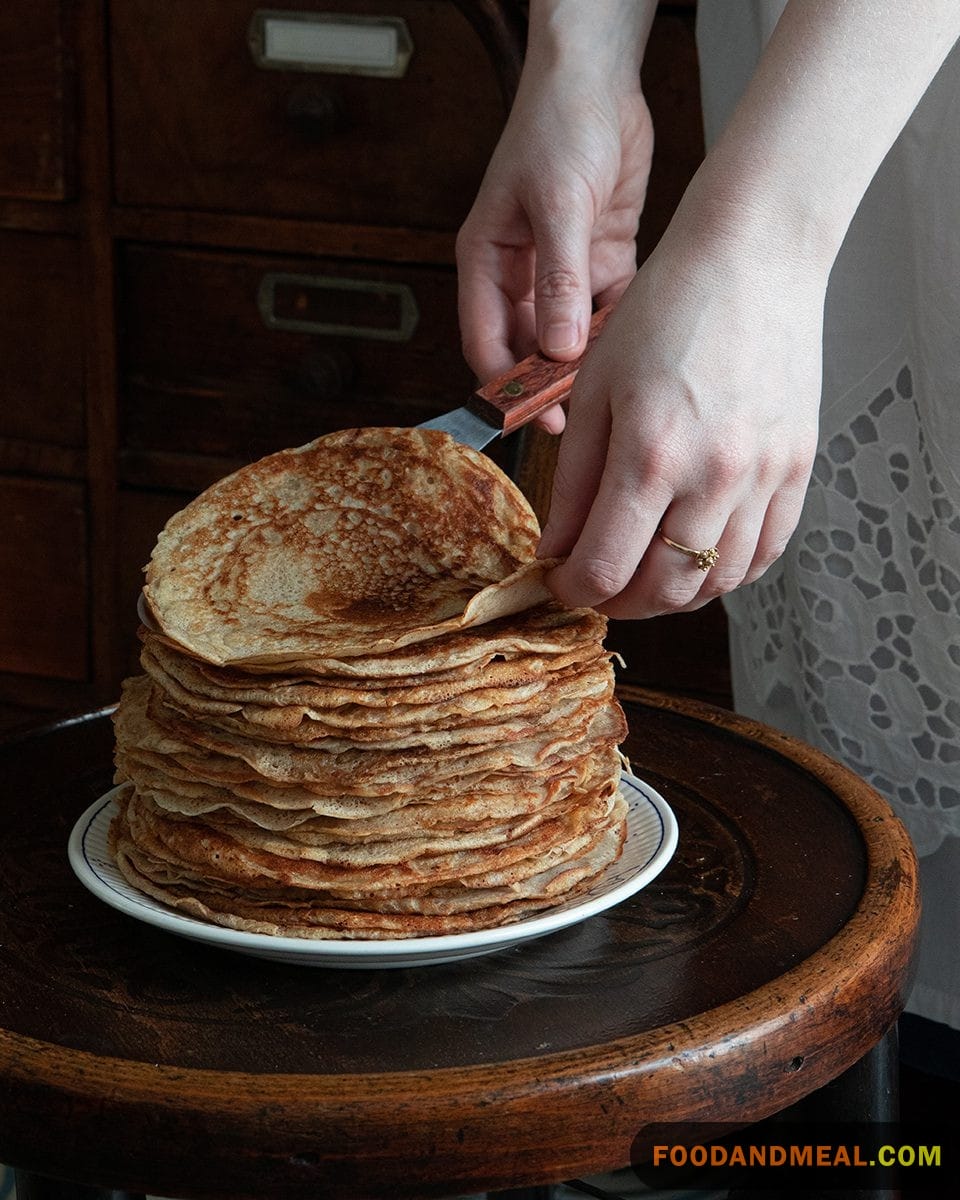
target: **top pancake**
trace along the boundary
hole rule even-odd
[[[144,594],[151,617],[161,632],[196,658],[215,664],[266,664],[385,652],[528,608],[548,596],[542,581],[544,566],[533,559],[540,529],[522,493],[491,460],[441,432],[414,428],[370,428],[340,431],[257,461],[213,485],[167,522],[147,568]]]

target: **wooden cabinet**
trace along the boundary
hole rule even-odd
[[[467,394],[473,382],[459,352],[453,243],[499,134],[519,69],[524,31],[522,8],[511,0],[291,0],[279,8],[245,0],[8,0],[0,9],[0,511],[0,725],[22,711],[57,712],[109,702],[136,659],[136,596],[144,564],[163,521],[212,480],[257,456],[353,424],[410,424],[443,411]]]
[[[74,181],[74,141],[73,36],[72,5],[56,0],[6,0],[0,8],[0,196],[34,200],[63,200],[72,194]]]
[[[70,711],[115,699],[120,678],[136,667],[135,604],[143,567],[162,523],[200,489],[245,461],[337,428],[360,424],[413,424],[459,403],[473,383],[459,352],[453,243],[502,127],[522,61],[523,0],[289,0],[281,7],[251,0],[6,0],[0,11],[0,548],[0,726],[23,713]],[[673,4],[656,21],[650,68],[665,85],[659,120],[688,131],[655,169],[640,247],[653,245],[699,155],[691,8]],[[518,438],[494,451],[510,469]]]
[[[470,205],[503,122],[496,70],[474,28],[449,0],[338,0],[330,4],[292,0],[281,8],[210,0],[123,0],[111,6],[110,30],[115,194],[117,203],[455,231]]]
[[[148,477],[148,453],[201,455],[245,460],[305,441],[343,425],[344,417],[368,425],[408,425],[424,420],[468,394],[473,382],[460,354],[456,307],[456,281],[452,267],[221,251],[128,244],[120,257],[121,472],[128,483]]]
[[[82,396],[82,339],[79,320],[82,302],[80,253],[76,239],[60,235],[0,229],[0,262],[2,297],[0,304],[0,349],[3,365],[0,375],[0,447],[6,448],[6,456],[0,459],[0,468],[13,465],[13,445],[56,448],[55,457],[63,474],[80,475],[83,471],[82,455],[86,434]]]
[[[0,475],[0,510],[3,514],[3,536],[0,540],[0,577],[3,581],[4,602],[0,610],[0,659],[7,671],[67,683],[83,683],[89,676],[89,617],[87,601],[87,577],[88,565],[85,492],[82,484],[60,480]]]
[[[78,320],[83,301],[81,255],[72,213],[76,184],[75,6],[55,0],[0,5],[0,393],[0,722],[26,708],[65,709],[89,696],[91,637],[89,534],[86,477],[86,418],[83,400],[83,339]]]

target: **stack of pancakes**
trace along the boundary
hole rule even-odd
[[[461,932],[509,923],[583,892],[620,855],[627,807],[618,789],[625,722],[615,698],[603,618],[591,610],[564,610],[549,597],[535,553],[537,521],[520,493],[490,460],[434,430],[347,430],[259,461],[212,486],[166,525],[146,571],[142,675],[126,682],[115,720],[119,812],[111,827],[111,846],[124,877],[149,895],[194,916],[245,931],[315,938],[397,938]]]

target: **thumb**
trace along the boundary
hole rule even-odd
[[[583,403],[584,384],[579,377],[574,387],[567,424],[560,445],[552,486],[548,518],[539,543],[537,554],[540,558],[564,557],[570,554],[582,531],[598,493],[606,462],[611,425],[607,407],[592,403],[592,397]]]
[[[574,202],[565,205],[558,204],[549,212],[539,212],[531,221],[536,251],[536,267],[534,287],[537,338],[541,351],[549,357],[564,360],[576,358],[585,351],[592,306],[590,279],[591,220],[579,205]]]

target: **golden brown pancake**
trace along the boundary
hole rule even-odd
[[[172,518],[161,533],[147,570],[144,594],[150,615],[162,633],[197,657],[213,663],[279,663],[333,655],[380,653],[527,608],[548,597],[534,553],[539,532],[534,514],[519,490],[488,458],[438,431],[390,428],[346,430],[262,459],[219,481]]]
[[[145,574],[148,627],[141,630],[143,674],[125,682],[115,718],[117,783],[125,784],[109,839],[120,870],[133,886],[180,911],[235,929],[306,938],[406,938],[467,931],[513,922],[583,893],[619,855],[626,832],[626,804],[618,789],[626,722],[614,696],[613,668],[602,643],[606,620],[591,610],[565,610],[547,595],[536,552],[537,522],[521,494],[490,460],[438,433],[419,430],[349,430],[260,460],[210,488],[167,524]]]

